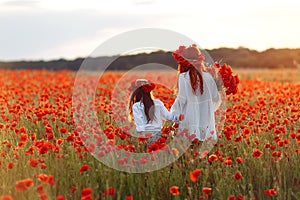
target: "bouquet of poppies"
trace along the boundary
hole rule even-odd
[[[212,67],[206,67],[205,70],[211,74],[215,81],[219,91],[225,89],[226,95],[235,94],[237,93],[238,89],[239,80],[238,75],[234,75],[232,69],[230,65],[226,64],[221,64],[217,62],[215,62]]]

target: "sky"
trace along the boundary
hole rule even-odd
[[[300,16],[300,0],[274,0],[270,1],[252,0],[237,1],[233,0],[133,0],[6,0],[0,0],[0,61],[33,60],[71,59],[88,56],[100,45],[114,36],[125,32],[143,28],[154,28],[171,30],[187,36],[197,42],[202,48],[209,49],[224,47],[234,48],[243,47],[260,51],[270,48],[300,48],[300,28],[299,24]],[[117,52],[107,52],[108,56]]]

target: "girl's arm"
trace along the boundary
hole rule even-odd
[[[135,126],[136,124],[136,129],[138,132],[145,131],[145,127],[144,120],[145,122],[144,115],[142,113],[143,111],[144,110],[140,108],[142,107],[138,107],[137,104],[134,104],[132,107],[133,114],[134,118]]]
[[[163,102],[159,101],[160,102],[160,106],[161,114],[165,119],[169,121],[178,122],[179,120],[179,115],[174,115],[171,111],[170,113],[164,105]]]

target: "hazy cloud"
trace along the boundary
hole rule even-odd
[[[154,4],[157,2],[154,0],[133,0],[133,3],[136,5],[145,5]]]
[[[29,59],[69,58],[76,56],[86,56],[96,47],[111,37],[129,30],[143,28],[161,28],[179,32],[194,40],[204,48],[233,47],[243,46],[254,49],[263,50],[270,47],[278,48],[283,47],[299,47],[300,43],[299,37],[300,31],[297,21],[300,17],[298,10],[300,3],[292,0],[288,0],[283,3],[276,0],[271,2],[255,0],[247,2],[230,0],[226,1],[207,1],[189,0],[185,1],[173,0],[112,0],[104,2],[100,0],[44,0],[0,1],[0,60]]]
[[[15,13],[0,13],[1,34],[0,41],[0,60],[7,59],[19,58],[34,57],[42,52],[46,52],[53,48],[61,49],[61,46],[82,41],[87,41],[90,39],[96,39],[99,35],[107,30],[117,30],[122,32],[122,30],[128,30],[129,27],[141,27],[145,24],[150,25],[155,23],[150,15],[139,16],[133,15],[111,14],[85,10],[86,11],[77,11],[59,12],[61,11],[33,12],[22,11]],[[110,34],[118,34],[119,32],[113,32]]]
[[[0,4],[3,6],[20,7],[36,7],[37,5],[40,1],[32,0],[18,0],[14,1],[6,1]]]

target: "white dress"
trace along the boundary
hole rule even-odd
[[[179,75],[178,82],[178,94],[176,99],[174,103],[171,108],[171,112],[177,115],[181,113],[185,115],[183,121],[179,122],[179,130],[187,129],[190,135],[195,134],[197,139],[203,141],[209,138],[216,140],[217,136],[215,125],[215,119],[214,112],[217,110],[221,103],[221,99],[215,82],[211,75],[206,72],[202,72],[203,82],[203,94],[200,94],[200,90],[198,87],[196,90],[196,96],[193,92],[190,82],[190,77],[189,72],[184,72]]]
[[[136,131],[139,132],[157,132],[161,131],[161,129],[165,120],[173,121],[178,121],[178,115],[174,115],[173,113],[169,112],[162,102],[159,100],[153,100],[154,104],[154,119],[148,123],[147,124],[147,119],[144,110],[144,106],[142,102],[138,102],[134,103],[132,107],[135,125],[136,125]]]

